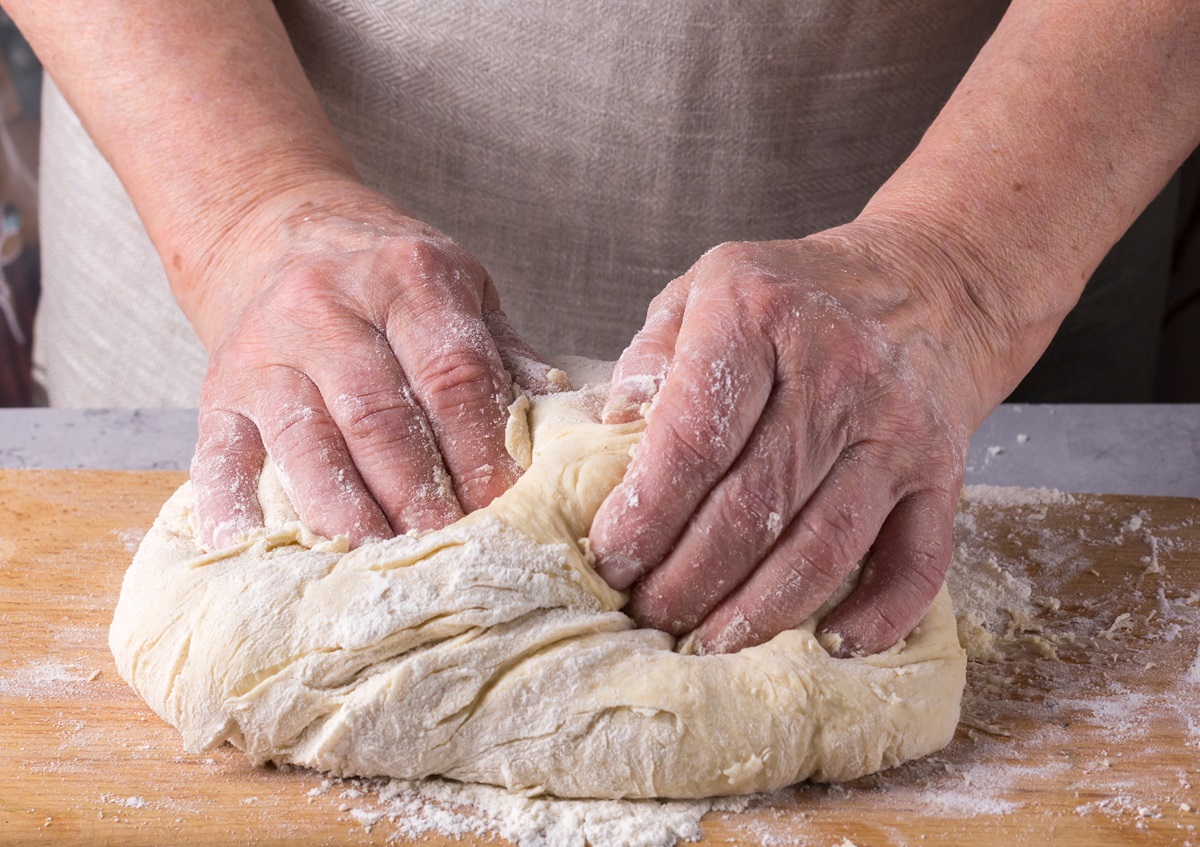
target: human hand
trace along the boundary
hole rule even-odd
[[[240,532],[262,523],[256,483],[267,452],[304,523],[321,535],[347,534],[353,544],[414,529],[436,528],[487,504],[515,481],[521,470],[504,448],[507,410],[513,399],[509,373],[528,392],[554,391],[551,370],[509,325],[487,272],[463,247],[360,185],[308,186],[277,198],[224,241],[222,254],[207,268],[190,315],[211,355],[199,415],[199,440],[191,468],[199,527],[205,544],[225,547]]]
[[[653,397],[646,432],[624,480],[603,503],[590,533],[598,571],[615,589],[634,588],[626,611],[641,623],[681,636],[692,631],[701,650],[726,653],[759,643],[806,620],[826,602],[858,561],[871,551],[856,588],[819,625],[842,638],[840,654],[879,652],[908,634],[931,604],[951,559],[953,522],[969,435],[1003,394],[1006,376],[989,370],[997,338],[974,308],[956,268],[941,251],[892,227],[858,222],[802,240],[720,245],[652,301],[646,325],[617,362],[605,421],[629,420]]]

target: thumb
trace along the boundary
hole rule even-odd
[[[637,333],[616,364],[611,380],[609,398],[603,411],[603,422],[608,423],[625,423],[636,419],[641,413],[643,406],[652,400],[666,376],[673,357],[686,303],[690,274],[671,283],[649,304],[645,326]]]
[[[571,386],[565,373],[547,363],[543,358],[512,326],[504,312],[498,309],[484,311],[483,320],[494,341],[504,368],[520,388],[529,394],[540,395],[570,390]]]

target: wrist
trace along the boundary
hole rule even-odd
[[[874,251],[884,254],[888,265],[906,277],[929,303],[941,337],[948,339],[949,353],[960,357],[965,378],[972,389],[969,406],[974,426],[983,420],[1015,387],[1038,360],[1076,300],[1083,281],[1064,280],[1072,274],[1061,271],[1056,279],[1053,261],[1043,264],[1018,250],[996,230],[972,226],[968,218],[949,222],[919,205],[893,201],[873,202],[851,225],[867,231]]]

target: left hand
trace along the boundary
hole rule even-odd
[[[634,588],[626,611],[641,623],[679,635],[694,631],[701,650],[727,652],[760,643],[806,620],[827,600],[858,561],[871,552],[856,588],[820,625],[842,637],[841,654],[882,651],[910,632],[929,607],[944,578],[952,553],[952,528],[969,436],[1003,394],[1002,332],[979,313],[954,264],[928,239],[890,225],[857,222],[801,240],[726,244],[709,252],[651,303],[647,322],[616,365],[605,421],[630,420],[653,397],[645,434],[624,481],[604,501],[590,533],[599,573],[616,589]]]

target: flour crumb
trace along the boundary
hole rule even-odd
[[[1145,531],[1143,538],[1149,549],[1148,555],[1141,557],[1140,562],[1147,564],[1144,574],[1156,574],[1161,572],[1159,561],[1158,538],[1150,533]]]
[[[1132,628],[1133,624],[1131,620],[1131,615],[1127,612],[1123,612],[1116,617],[1108,628],[1100,634],[1109,641],[1114,639],[1118,631]]]
[[[355,808],[350,811],[352,817],[369,831],[384,818],[386,812],[382,810],[368,810]]]
[[[630,800],[569,800],[546,797],[529,797],[492,786],[464,784],[433,778],[419,781],[350,779],[338,782],[348,787],[339,796],[357,796],[363,805],[340,804],[339,811],[346,811],[367,830],[387,822],[396,827],[390,839],[420,839],[433,834],[455,839],[470,835],[485,838],[502,838],[522,847],[672,847],[682,841],[694,841],[702,837],[701,818],[710,811],[737,812],[750,806],[751,797],[716,798],[697,801]]]
[[[1198,648],[1197,655],[1189,667],[1184,679],[1187,683],[1195,685],[1200,685],[1200,648]]]
[[[1027,488],[1008,486],[980,485],[967,485],[964,490],[967,501],[979,505],[1009,507],[1018,506],[1075,504],[1077,499],[1072,495],[1052,488]]]
[[[109,794],[101,794],[100,797],[101,802],[113,804],[127,808],[134,809],[141,809],[146,808],[149,804],[144,797],[133,795],[135,796],[122,797]]]

